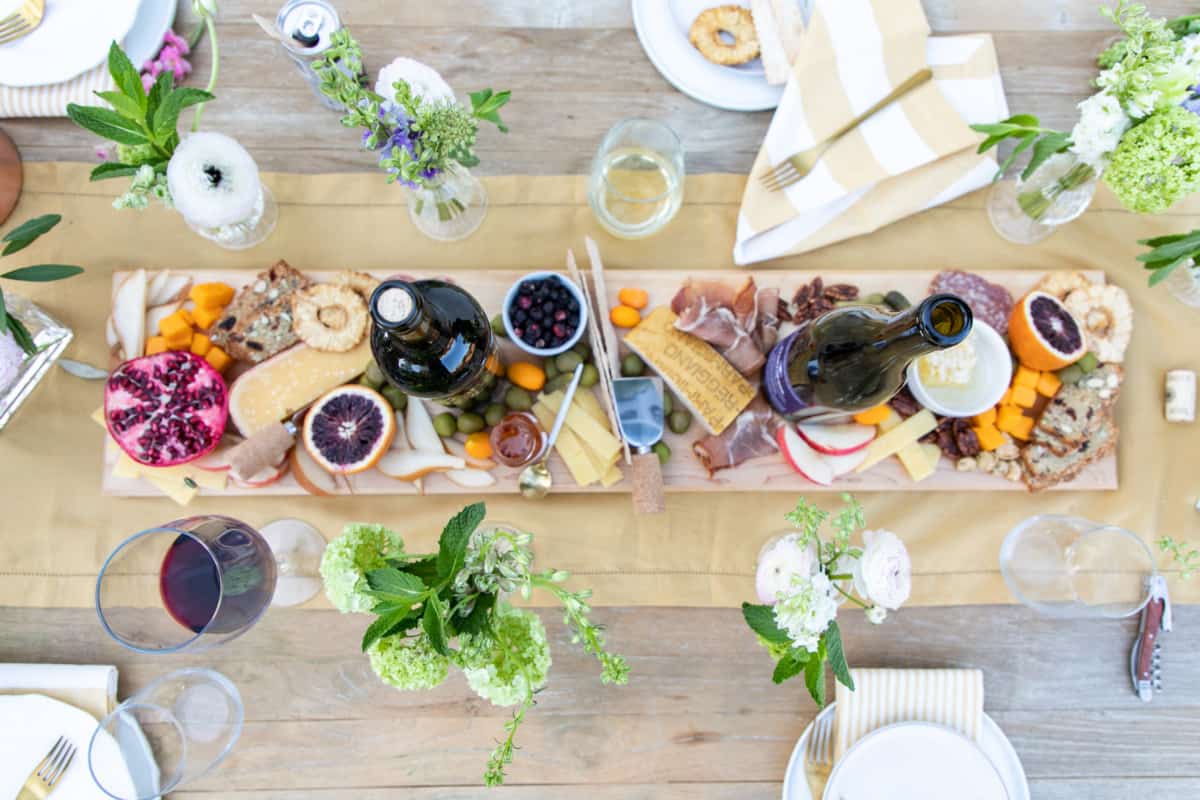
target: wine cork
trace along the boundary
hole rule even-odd
[[[1165,384],[1165,406],[1164,410],[1166,421],[1172,423],[1192,423],[1195,419],[1197,383],[1197,377],[1195,372],[1190,370],[1172,370],[1167,372]]]
[[[657,454],[651,452],[635,454],[632,459],[631,480],[633,488],[633,501],[635,512],[639,514],[662,513],[665,509],[665,502],[661,463]]]

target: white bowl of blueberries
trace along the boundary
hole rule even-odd
[[[587,324],[587,304],[580,289],[572,282],[555,272],[543,271],[528,274],[512,285],[505,297],[502,314],[503,327],[511,341],[528,354],[544,357],[556,356],[572,348],[581,339]]]

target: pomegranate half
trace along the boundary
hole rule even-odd
[[[106,382],[104,412],[108,431],[122,450],[138,463],[153,467],[163,467],[186,463],[206,455],[217,447],[225,430],[228,414],[228,391],[223,377],[203,359],[188,352],[169,351],[126,361],[112,372]]]

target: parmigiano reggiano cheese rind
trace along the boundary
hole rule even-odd
[[[718,435],[733,422],[755,397],[756,389],[709,344],[674,327],[677,317],[667,306],[659,306],[623,339],[626,345],[656,371],[710,433]]]
[[[341,353],[318,351],[301,344],[294,346],[247,371],[234,380],[229,392],[230,418],[243,436],[248,437],[269,424],[283,421],[330,390],[351,381],[363,372],[372,358],[368,335],[352,350]]]

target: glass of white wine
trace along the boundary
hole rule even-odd
[[[674,217],[683,202],[684,152],[680,139],[671,128],[659,122],[645,119],[629,119],[617,123],[605,136],[594,159],[589,181],[589,203],[600,224],[615,236],[628,239],[644,238],[658,232]]]

